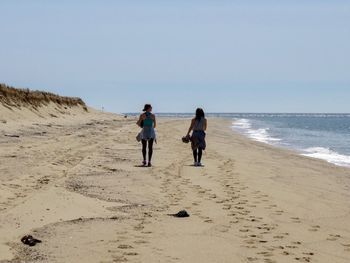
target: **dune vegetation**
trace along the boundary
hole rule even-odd
[[[35,91],[28,89],[21,89],[12,87],[5,84],[0,84],[0,103],[4,106],[8,108],[12,108],[31,107],[35,109],[39,107],[46,106],[51,103],[54,103],[60,106],[69,107],[81,107],[87,111],[87,107],[85,103],[81,98],[75,97],[69,97],[61,96],[49,92],[41,91]]]

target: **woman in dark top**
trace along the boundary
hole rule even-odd
[[[196,113],[196,117],[191,120],[191,124],[188,131],[187,136],[190,136],[190,132],[193,131],[192,133],[191,140],[191,144],[193,152],[194,162],[194,166],[202,166],[201,162],[203,149],[204,151],[206,147],[206,145],[205,138],[206,134],[205,132],[207,128],[207,120],[204,113],[203,109],[199,108],[197,108]]]
[[[153,153],[153,144],[156,139],[155,129],[156,127],[156,118],[154,114],[152,112],[152,107],[150,104],[146,104],[143,109],[144,113],[141,114],[138,121],[137,120],[137,125],[142,128],[141,137],[142,147],[143,163],[142,161],[143,166],[147,166],[150,167],[152,166],[151,161]],[[148,142],[148,162],[147,164],[146,158],[147,144]]]

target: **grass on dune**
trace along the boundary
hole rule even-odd
[[[80,106],[87,112],[87,107],[85,103],[81,98],[75,97],[70,97],[60,96],[49,92],[41,91],[34,91],[27,89],[20,89],[9,86],[5,84],[0,84],[0,103],[4,105],[5,107],[10,108],[14,107],[18,108],[25,107],[33,107],[35,110],[39,107],[48,105],[50,103],[54,103],[61,106],[74,107]]]

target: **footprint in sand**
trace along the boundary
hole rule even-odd
[[[276,210],[275,213],[276,215],[280,215],[284,214],[284,211],[282,210]]]
[[[270,257],[274,256],[274,254],[270,252],[264,251],[263,252],[259,252],[256,254],[261,255],[265,257]]]
[[[252,245],[257,243],[256,240],[252,239],[248,239],[250,240],[245,240],[244,242],[249,245]]]
[[[311,232],[315,232],[319,231],[320,227],[321,226],[316,225],[314,226],[312,226],[311,229],[308,230]]]
[[[350,252],[350,244],[342,244],[342,246],[343,246],[345,251],[348,252]]]
[[[337,241],[340,237],[341,239],[341,236],[336,234],[330,234],[328,238],[326,239],[329,241]]]
[[[299,217],[291,217],[292,222],[295,223],[301,223],[301,221]]]
[[[256,218],[252,217],[254,218],[250,218],[249,221],[252,222],[260,222],[260,220]]]
[[[238,212],[238,214],[243,215],[241,216],[246,216],[250,214],[252,212],[246,210]],[[248,219],[248,221],[249,221],[249,220]]]
[[[224,204],[222,209],[225,210],[230,210],[232,207],[232,205],[228,204]]]
[[[257,238],[262,239],[263,237],[264,236],[260,235],[253,234],[249,236],[252,238]]]
[[[275,229],[277,227],[273,225],[263,224],[262,226],[258,226],[257,229],[261,230],[265,230],[265,231],[269,232]]]
[[[135,232],[136,231],[140,231],[144,229],[144,226],[141,224],[134,227]]]
[[[240,198],[242,196],[238,195],[234,195],[234,193],[227,193],[231,195],[231,200],[233,201]]]
[[[309,257],[299,257],[301,258],[298,257],[294,259],[301,262],[311,262],[311,258]]]
[[[113,256],[113,262],[127,262],[128,261],[127,258],[126,258],[123,256]]]
[[[286,247],[286,248],[291,249],[298,249],[298,247],[293,245],[289,245],[287,246]]]
[[[144,240],[137,240],[133,242],[138,245],[139,244],[145,244],[150,243],[148,241]]]
[[[241,247],[249,249],[257,249],[257,247],[256,246],[248,245],[246,246],[241,246]]]
[[[296,241],[298,242],[292,242],[291,245],[284,246],[286,247],[284,248],[293,249],[298,249],[299,247],[297,246],[299,246],[303,243]]]
[[[265,240],[259,240],[259,243],[265,244],[269,242]]]
[[[147,235],[154,233],[150,231],[145,231],[140,233]]]
[[[230,230],[230,226],[224,225],[219,225],[221,226],[217,226],[216,230],[220,232],[225,233],[229,231]]]
[[[124,249],[122,250],[126,249],[124,250],[129,249],[133,249],[133,247],[129,245],[121,244],[123,245],[119,245],[118,248],[120,249]]]

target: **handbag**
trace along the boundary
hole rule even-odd
[[[136,135],[136,139],[139,143],[142,139],[142,132],[143,131],[139,132],[137,136]]]

